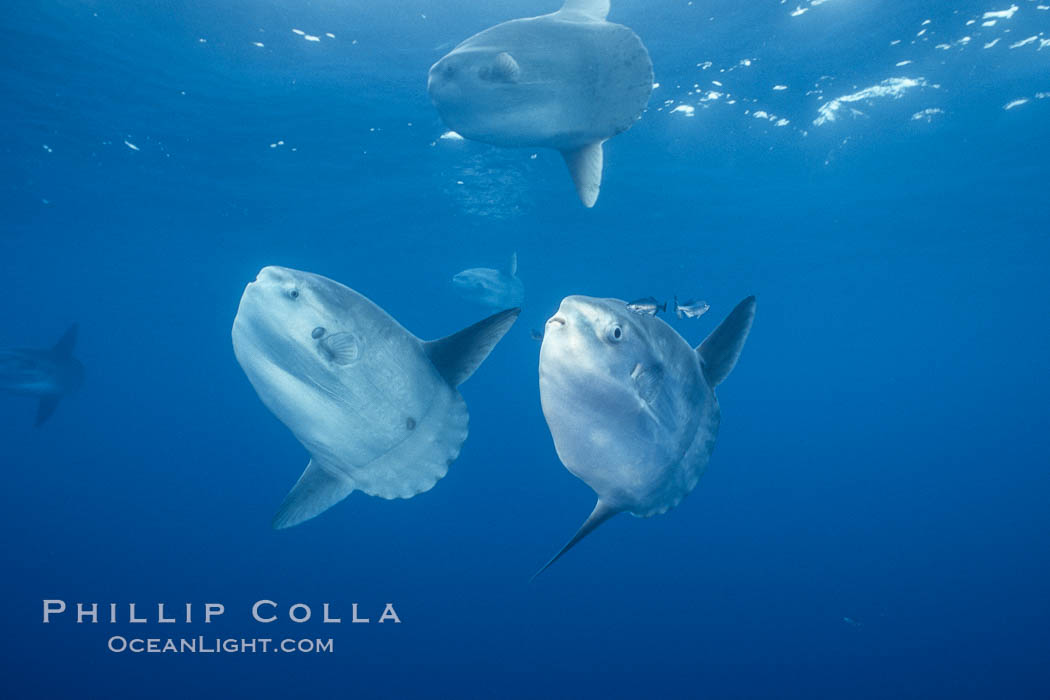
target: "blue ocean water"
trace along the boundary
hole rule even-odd
[[[0,346],[48,347],[75,321],[87,382],[36,430],[33,400],[0,394],[2,681],[3,697],[382,697],[1043,698],[1050,695],[1050,543],[1048,261],[1050,146],[1050,11],[1040,2],[614,1],[609,19],[633,27],[651,52],[658,85],[640,122],[607,144],[602,195],[593,211],[579,205],[560,157],[550,150],[503,150],[448,137],[425,91],[426,69],[459,40],[503,20],[555,10],[555,3],[406,0],[396,3],[262,0],[219,3],[44,0],[4,8],[0,261],[7,301],[0,305]],[[498,267],[516,250],[527,299],[520,320],[462,391],[471,412],[470,435],[459,458],[436,488],[409,500],[385,501],[357,493],[319,518],[286,532],[270,530],[270,517],[309,459],[300,444],[262,405],[233,357],[229,331],[243,287],[267,264],[329,275],[368,296],[421,338],[438,338],[489,313],[460,299],[449,278],[464,267]],[[746,295],[758,296],[757,320],[736,370],[719,389],[723,425],[710,467],[694,493],[666,516],[612,519],[531,585],[528,578],[569,538],[593,507],[593,493],[559,464],[537,400],[537,330],[566,294],[705,298],[712,308],[701,320],[667,320],[695,345]],[[132,654],[107,651],[110,636],[333,638],[332,654]],[[42,600],[156,607],[198,606],[191,624],[76,624],[71,613],[42,625]],[[253,623],[249,609],[261,598],[280,603],[280,622]],[[291,604],[310,604],[315,618],[299,625],[285,618]],[[200,618],[204,602],[223,602],[227,612],[208,626]],[[394,604],[402,623],[376,624],[386,602]],[[318,621],[325,601],[344,624]],[[372,624],[350,624],[353,602]]]

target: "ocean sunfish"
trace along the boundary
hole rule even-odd
[[[35,425],[40,426],[51,416],[62,397],[74,392],[82,385],[84,377],[84,366],[72,355],[76,342],[78,331],[78,325],[73,323],[54,347],[47,349],[18,349],[0,350],[0,390],[20,395],[34,397],[39,399]]]
[[[627,27],[606,21],[610,0],[567,0],[559,11],[546,15],[503,22],[465,40],[430,68],[427,92],[445,124],[463,137],[502,147],[545,147],[561,151],[584,206],[593,207],[600,192],[603,162],[602,142],[630,128],[644,110],[653,87],[653,70],[649,54],[637,35]]]
[[[589,533],[617,513],[628,512],[641,518],[663,513],[677,505],[695,487],[708,462],[719,430],[720,412],[714,389],[726,378],[735,365],[751,327],[755,311],[755,297],[745,298],[695,350],[661,318],[630,312],[622,300],[568,296],[547,324],[540,353],[539,380],[541,403],[559,458],[567,469],[590,486],[599,496],[594,510],[570,542],[542,568],[542,572]]]
[[[426,342],[415,337],[372,301],[347,287],[319,275],[280,267],[265,267],[245,289],[231,330],[235,355],[263,403],[286,425],[309,452],[311,460],[272,520],[276,529],[291,527],[320,514],[356,490],[384,498],[408,498],[428,490],[446,474],[467,436],[468,411],[457,387],[471,376],[514,322],[521,310],[507,309],[444,339]]]
[[[498,270],[490,268],[471,268],[460,272],[452,277],[453,283],[462,296],[485,306],[496,309],[522,306],[524,299],[524,286],[517,276],[517,253],[514,253],[506,270]]]

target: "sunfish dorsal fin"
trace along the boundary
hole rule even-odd
[[[438,340],[423,343],[425,351],[434,366],[452,387],[456,387],[470,377],[487,357],[497,343],[514,323],[520,313],[521,309],[517,307],[499,312],[459,332]]]
[[[588,208],[593,207],[598,197],[601,185],[603,161],[603,155],[602,142],[596,142],[577,149],[561,151],[574,183],[581,202]]]
[[[512,255],[509,264],[508,269],[508,273],[510,277],[516,277],[518,263],[517,252],[515,251]]]
[[[559,11],[559,14],[570,16],[578,16],[581,18],[596,21],[602,21],[606,19],[610,9],[610,0],[567,0]]]
[[[596,504],[591,514],[569,542],[530,579],[534,580],[580,541],[602,524],[620,511],[606,504],[599,499]]]
[[[78,323],[73,323],[67,330],[61,338],[52,349],[52,353],[59,357],[70,357],[74,349],[76,343],[78,332]]]
[[[704,374],[711,388],[715,387],[727,377],[737,362],[752,325],[755,313],[756,301],[754,296],[750,296],[739,303],[722,322],[696,349],[700,356]]]
[[[272,520],[273,529],[284,529],[297,525],[318,515],[345,498],[355,489],[348,479],[334,476],[311,460],[300,478],[287,495]]]

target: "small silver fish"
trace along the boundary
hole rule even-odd
[[[698,318],[708,311],[710,307],[709,304],[704,301],[689,300],[684,303],[679,303],[676,295],[674,299],[675,304],[674,309],[676,314],[679,319],[686,318]]]
[[[543,331],[535,329],[530,329],[530,335],[531,339],[540,342],[542,342],[544,335]]]
[[[654,316],[660,311],[666,312],[666,301],[661,305],[655,298],[650,296],[627,303],[627,308],[634,312]]]

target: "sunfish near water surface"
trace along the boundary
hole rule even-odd
[[[84,379],[84,366],[72,355],[76,342],[78,331],[78,324],[73,324],[53,348],[47,349],[20,349],[0,350],[0,390],[21,395],[39,398],[38,408],[35,425],[40,426],[51,416],[62,397],[79,389]]]
[[[653,87],[653,71],[649,54],[637,35],[627,27],[606,21],[610,0],[567,0],[559,11],[546,15],[503,22],[468,38],[430,68],[427,90],[444,123],[452,130],[469,139],[505,147],[545,147],[561,151],[582,202],[587,208],[595,205],[601,185],[604,141],[630,128],[644,110]]]
[[[453,276],[452,280],[458,291],[466,298],[491,308],[521,307],[524,301],[524,286],[517,276],[517,254],[514,253],[506,270],[500,270],[489,268],[471,268],[462,271]]]
[[[273,518],[274,528],[287,528],[314,517],[357,490],[384,498],[408,498],[428,490],[446,474],[467,436],[468,412],[457,386],[470,377],[514,322],[521,310],[509,308],[444,339],[426,342],[415,337],[369,299],[343,285],[318,275],[279,267],[265,267],[244,292],[231,330],[235,355],[262,401],[309,451],[311,461]]]
[[[692,491],[708,463],[719,430],[720,410],[714,390],[733,369],[750,330],[755,312],[755,297],[743,300],[696,350],[659,317],[631,312],[623,300],[568,296],[547,323],[540,354],[539,381],[542,408],[559,457],[566,468],[596,491],[598,501],[591,515],[565,547],[541,569],[540,573],[606,520],[621,511],[645,518],[668,511]]]

